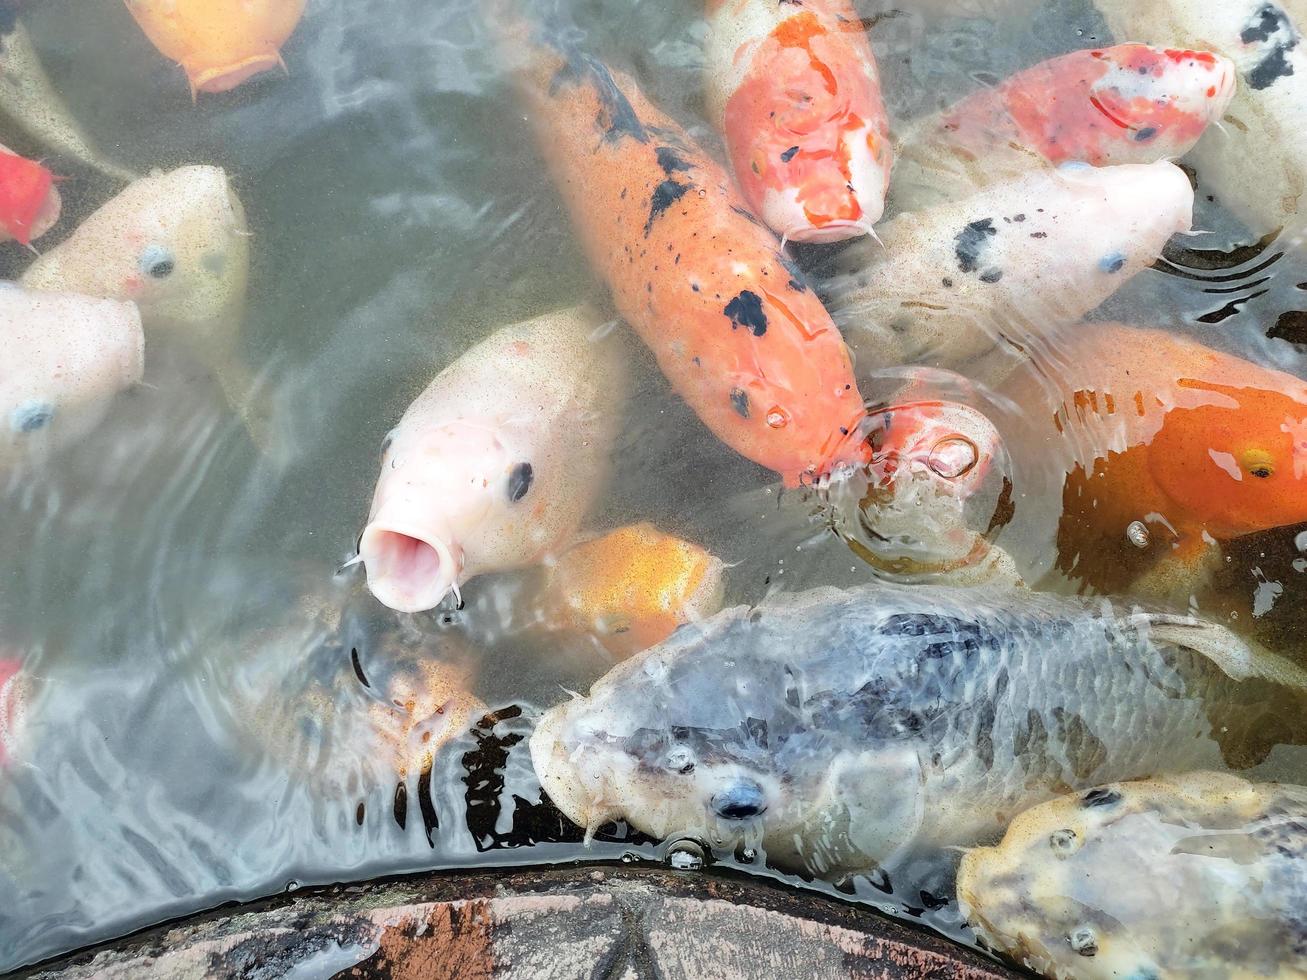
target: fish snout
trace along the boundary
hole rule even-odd
[[[751,780],[741,780],[714,795],[710,801],[710,807],[717,816],[727,820],[747,820],[763,814],[767,808],[764,791],[758,783]]]
[[[369,588],[377,599],[385,605],[400,612],[418,612],[432,609],[457,587],[463,568],[462,550],[452,536],[430,527],[424,527],[383,510],[366,527],[360,540],[359,555],[365,567]]]

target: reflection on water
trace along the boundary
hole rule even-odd
[[[1226,624],[1303,663],[1307,514],[1277,500],[1273,522],[1252,520],[1235,501],[1221,514],[1148,496],[1174,474],[1131,452],[1136,440],[1083,391],[1134,399],[1102,366],[1171,368],[1183,347],[1087,352],[1088,325],[1016,337],[1051,308],[1036,302],[1010,313],[1001,357],[975,350],[944,366],[859,363],[873,465],[851,481],[783,489],[772,474],[724,449],[661,378],[651,355],[634,343],[605,486],[582,523],[583,537],[649,523],[617,541],[666,556],[655,570],[585,552],[559,564],[477,577],[433,610],[401,616],[376,602],[354,557],[388,434],[436,372],[503,325],[599,296],[507,81],[497,69],[478,3],[313,0],[282,53],[289,70],[193,102],[183,71],[160,57],[121,5],[32,0],[22,14],[51,81],[103,158],[140,174],[198,163],[224,168],[246,214],[251,268],[239,339],[217,359],[205,348],[149,332],[144,382],[124,392],[92,436],[38,465],[0,469],[0,970],[187,912],[298,885],[433,868],[692,855],[699,845],[658,841],[622,820],[578,828],[544,797],[526,743],[541,712],[581,692],[647,639],[610,612],[625,605],[592,583],[600,568],[648,582],[704,612],[822,586],[1025,583],[1056,591],[1125,591]],[[1294,230],[1261,238],[1226,211],[1198,168],[1193,235],[1180,235],[1089,318],[1172,330],[1218,351],[1302,378],[1307,261]],[[1079,0],[975,4],[977,16],[950,16],[948,4],[861,2],[893,120],[922,118],[1045,58],[1110,41],[1100,16]],[[700,91],[705,24],[693,1],[579,0],[568,5],[589,50],[631,71],[651,99],[719,154]],[[907,857],[900,867],[805,885],[914,917],[970,942],[953,898],[954,854]],[[47,162],[61,176],[64,221],[36,245],[48,253],[122,185],[56,148]],[[793,254],[820,294],[834,303],[846,272],[835,246],[807,246]],[[1253,775],[1307,784],[1301,749],[1277,745]],[[705,856],[785,877],[747,842]],[[1168,445],[1224,436],[1232,427],[1205,415]],[[0,276],[18,278],[32,255],[0,242]],[[884,420],[906,407],[927,423],[908,441]],[[0,112],[0,140],[31,157],[44,154],[30,134],[10,133]],[[1229,403],[1171,392],[1167,406],[1199,412]],[[1116,475],[1094,474],[1094,457],[1111,452]],[[1079,472],[1078,509],[1065,507],[1071,472]],[[1064,400],[1078,421],[1052,431]],[[1138,382],[1153,396],[1175,379]],[[1012,369],[1034,355],[1031,377]],[[1086,459],[1077,440],[1100,440]]]

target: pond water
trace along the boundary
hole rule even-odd
[[[313,0],[283,53],[288,70],[193,102],[180,69],[157,53],[120,3],[31,0],[22,15],[57,90],[104,153],[138,173],[200,163],[224,167],[247,212],[253,261],[240,350],[270,408],[280,453],[261,454],[205,364],[184,350],[147,346],[146,382],[123,394],[94,434],[40,466],[0,472],[0,641],[30,679],[20,752],[0,774],[0,971],[193,911],[309,885],[431,869],[666,858],[667,847],[620,823],[600,828],[592,844],[543,798],[524,741],[538,712],[588,688],[615,660],[594,638],[539,629],[535,570],[477,577],[437,610],[395,614],[370,597],[362,567],[348,566],[367,516],[383,439],[436,372],[501,325],[604,294],[592,278],[508,80],[497,66],[482,4],[456,0]],[[725,561],[725,604],[756,603],[771,592],[864,583],[888,572],[863,560],[875,539],[845,526],[861,553],[813,516],[812,500],[721,445],[661,378],[651,356],[639,350],[606,488],[584,525],[600,532],[642,520],[701,545]],[[1263,240],[1222,208],[1197,172],[1196,237],[1176,237],[1164,262],[1133,280],[1092,317],[1169,328],[1260,364],[1306,378],[1307,256],[1291,233]],[[997,9],[956,17],[903,3],[863,3],[893,120],[913,120],[1052,55],[1111,42],[1103,19],[1082,0],[1052,0],[1015,15]],[[694,0],[567,0],[587,50],[630,71],[653,101],[719,154],[701,97],[705,22]],[[1302,527],[1277,528],[1234,541],[1196,608],[1306,662],[1307,566],[1295,541]],[[431,771],[398,771],[376,747],[367,712],[432,661],[456,664],[490,712],[440,750]],[[942,871],[932,867],[903,887],[874,872],[840,884],[839,893],[971,942]],[[64,219],[37,247],[45,252],[119,189],[114,181],[52,154],[48,163],[63,175]],[[1061,500],[1061,483],[1005,460],[1020,507]],[[1016,555],[1051,554],[1052,542],[1016,521],[988,536]],[[1307,784],[1307,756],[1281,746],[1252,774]],[[837,248],[791,246],[820,290]],[[12,242],[0,244],[0,276],[16,278],[32,258]],[[968,391],[998,423],[1022,410],[985,389]],[[868,399],[887,398],[903,375],[888,364],[881,393],[863,386]],[[752,870],[830,892],[832,884],[803,882],[754,861]],[[1040,586],[1074,593],[1078,585],[1050,571]],[[0,140],[34,157],[42,149],[0,130]]]

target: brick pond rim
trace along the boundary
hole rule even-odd
[[[126,980],[130,978],[296,980],[324,977],[397,980],[448,978],[713,978],[843,978],[1006,980],[1020,975],[926,930],[868,909],[738,876],[627,867],[572,867],[429,874],[364,884],[309,889],[241,905],[230,905],[50,961],[14,975],[22,978]]]

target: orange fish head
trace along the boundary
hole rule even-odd
[[[1199,387],[1214,392],[1212,403],[1170,410],[1149,448],[1150,470],[1155,481],[1180,510],[1173,518],[1198,523],[1215,538],[1222,539],[1307,521],[1307,403],[1275,390],[1180,383],[1182,387]]]
[[[306,0],[127,0],[128,9],[158,50],[181,65],[186,72],[194,93],[229,91],[254,76],[283,66],[279,50],[294,30],[305,8]]]
[[[1168,155],[1167,147],[1188,148],[1211,122],[1220,119],[1234,94],[1236,83],[1235,65],[1226,58],[1209,52],[1155,48],[1144,44],[1124,44],[1090,53],[1092,57],[1107,66],[1107,70],[1091,87],[1090,104],[1134,143],[1156,148],[1160,156]]]

